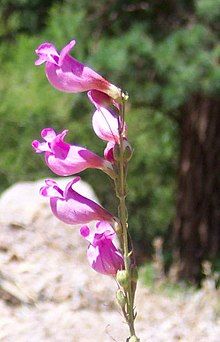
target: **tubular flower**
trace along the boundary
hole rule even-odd
[[[108,143],[104,151],[104,155],[105,159],[114,164],[115,160],[114,154],[114,150],[118,151],[118,146],[120,142],[120,132],[122,132],[123,140],[123,147],[126,151],[128,145],[130,146],[127,139],[127,127],[125,122],[123,127],[123,125],[121,116],[119,114],[119,104],[117,103],[107,95],[101,92],[96,90],[88,91],[88,96],[90,100],[96,108],[96,110],[93,115],[92,120],[93,129],[97,136]]]
[[[89,99],[98,110],[101,107],[106,107],[104,108],[111,107],[118,111],[117,112],[119,115],[120,104],[108,95],[98,90],[89,90],[87,94]]]
[[[123,257],[121,252],[117,246],[116,239],[116,234],[111,226],[108,222],[98,222],[96,226],[95,232],[91,232],[89,228],[86,226],[81,227],[80,234],[90,243],[87,252],[87,256],[90,266],[96,271],[103,274],[107,275],[111,275],[115,276],[118,270],[122,270],[124,268],[124,264]]]
[[[33,148],[35,149],[36,153],[45,153],[45,161],[48,166],[52,171],[58,175],[63,176],[68,176],[82,171],[88,168],[95,168],[100,169],[107,173],[111,176],[113,175],[113,171],[111,163],[85,148],[70,144],[65,142],[64,139],[68,131],[66,130],[59,134],[56,134],[52,128],[46,128],[41,131],[41,136],[46,141],[42,142],[35,140],[32,143]]]
[[[95,111],[93,115],[92,120],[93,129],[97,136],[101,139],[105,141],[110,142],[119,143],[119,123],[120,117],[117,117],[114,113],[103,107],[100,109]]]
[[[79,224],[84,224],[88,223],[92,221],[108,221],[113,222],[114,220],[113,216],[105,209],[95,202],[83,196],[77,192],[72,188],[74,184],[80,180],[80,177],[76,177],[66,185],[66,187],[63,191],[54,180],[49,179],[44,182],[47,184],[40,189],[40,195],[50,198],[50,203],[51,209],[54,215],[60,220],[68,224],[74,225]]]
[[[119,132],[121,124],[121,118],[118,113],[117,105],[110,97],[103,93],[99,91],[95,90],[88,92],[88,96],[91,102],[95,105],[96,109],[93,115],[92,119],[92,123],[94,131],[99,138],[103,140],[108,142],[119,143]],[[111,107],[115,106],[115,108]]]
[[[74,58],[69,54],[71,50],[74,46],[77,41],[73,40],[63,48],[59,54],[54,45],[48,42],[41,44],[35,51],[39,58],[36,60],[35,65],[40,65],[46,63],[45,71],[48,79],[51,84],[58,90],[66,92],[75,93],[87,91],[92,89],[96,89],[107,94],[111,97],[116,100],[120,100],[121,96],[121,90],[112,84],[110,83],[97,73]]]

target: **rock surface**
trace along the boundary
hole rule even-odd
[[[95,273],[88,265],[86,257],[86,242],[79,236],[79,227],[72,227],[64,224],[53,217],[48,204],[48,200],[38,195],[39,188],[42,184],[42,180],[38,182],[20,183],[16,184],[3,193],[0,199],[0,342],[97,342],[124,341],[128,335],[126,326],[118,308],[114,302],[114,294],[116,287],[114,279]],[[138,312],[137,329],[142,342],[170,342],[175,341],[192,342],[196,341],[205,342],[218,342],[220,331],[216,291],[202,291],[173,298],[153,292],[140,284],[137,293],[137,308]],[[86,183],[80,182],[77,190],[88,197],[97,200],[93,191]],[[67,179],[61,179],[65,184]]]

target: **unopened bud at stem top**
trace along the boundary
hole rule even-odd
[[[123,308],[125,307],[126,303],[126,298],[123,291],[119,289],[116,293],[116,298],[119,305]]]
[[[116,277],[117,280],[119,284],[120,285],[125,289],[127,289],[129,286],[129,272],[126,270],[118,270]]]

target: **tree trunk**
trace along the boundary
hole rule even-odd
[[[173,233],[174,243],[174,261],[177,279],[184,279],[193,282],[198,282],[201,278],[201,264],[203,260],[215,258],[220,250],[220,161],[220,123],[219,102],[214,99],[207,99],[200,97],[196,97],[185,107],[182,115],[180,129],[180,158],[178,178],[177,200],[176,217],[174,221],[174,229]]]

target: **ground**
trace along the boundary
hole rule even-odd
[[[2,195],[0,202],[0,342],[106,342],[111,341],[124,342],[128,336],[127,327],[114,300],[116,284],[113,278],[98,274],[89,267],[86,257],[86,242],[79,236],[79,227],[70,227],[60,222],[51,214],[47,199],[40,199],[38,192],[40,182],[35,183],[23,183],[15,186]],[[175,341],[190,342],[198,341],[203,342],[218,342],[220,334],[220,324],[218,294],[213,287],[208,286],[199,291],[184,291],[171,297],[162,292],[155,291],[146,287],[141,281],[137,290],[137,309],[138,313],[136,325],[138,334],[142,342],[171,342]],[[90,188],[82,182],[81,189],[85,195],[85,189],[90,197],[96,197]]]

